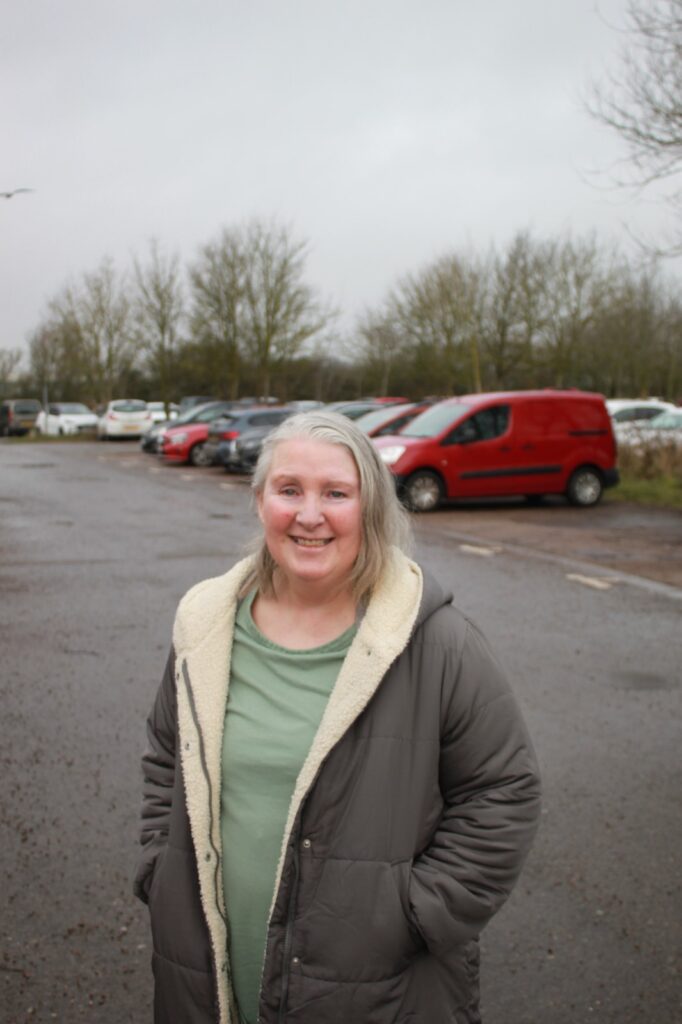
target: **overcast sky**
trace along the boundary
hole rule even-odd
[[[593,171],[609,169],[621,152],[618,143],[582,109],[589,83],[616,63],[627,0],[219,0],[30,0],[4,7],[0,37],[0,192],[27,185],[37,192],[0,201],[0,347],[22,347],[57,290],[110,255],[121,270],[145,252],[152,236],[187,261],[223,227],[255,216],[278,219],[311,243],[306,278],[343,311],[348,329],[357,313],[380,302],[396,279],[451,249],[504,244],[516,230],[529,228],[539,237],[570,231],[628,243],[628,231],[657,233],[665,222],[658,206],[613,193]]]

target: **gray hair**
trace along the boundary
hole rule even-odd
[[[398,500],[393,478],[368,436],[350,419],[336,412],[316,410],[289,417],[266,437],[253,475],[252,488],[255,495],[262,496],[276,447],[284,442],[303,438],[341,446],[349,452],[358,470],[362,513],[362,543],[351,576],[352,589],[357,602],[367,598],[378,582],[394,546],[407,553],[411,546],[411,529],[407,513]],[[245,582],[242,594],[256,586],[265,593],[272,593],[276,564],[264,540],[259,538],[254,569]]]

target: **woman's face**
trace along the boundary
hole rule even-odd
[[[342,589],[348,580],[362,543],[362,524],[360,482],[356,464],[347,449],[341,446],[304,437],[279,443],[274,449],[271,466],[262,491],[257,498],[259,516],[263,524],[266,544],[281,573],[290,584],[309,583],[324,591]]]

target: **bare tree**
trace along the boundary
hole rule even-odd
[[[533,353],[539,338],[539,331],[544,319],[544,306],[547,294],[546,281],[546,244],[534,241],[527,232],[518,232],[502,254],[492,253],[481,273],[488,283],[485,292],[484,319],[482,333],[482,346],[485,364],[485,376],[493,387],[508,386],[515,380],[527,384],[532,373]]]
[[[392,378],[392,372],[404,354],[405,339],[396,318],[392,316],[390,310],[385,309],[378,312],[365,312],[357,322],[357,342],[356,349],[360,358],[366,365],[366,370],[371,381],[376,381],[376,387],[371,387],[381,396],[388,396]]]
[[[391,295],[390,303],[393,314],[402,331],[407,345],[413,350],[420,372],[426,369],[426,376],[431,379],[431,388],[441,392],[469,390],[481,391],[480,348],[479,342],[481,290],[482,280],[474,260],[467,260],[457,255],[449,255],[440,258],[417,274],[404,277]]]
[[[590,356],[587,349],[591,335],[589,331],[605,298],[605,283],[601,268],[601,254],[594,239],[574,241],[569,238],[546,248],[548,273],[543,330],[542,358],[551,384],[559,388],[572,385],[581,363]]]
[[[677,235],[665,251],[672,256],[682,254],[682,188],[679,183],[682,166],[682,0],[631,0],[627,16],[627,35],[630,42],[622,49],[619,70],[608,78],[605,83],[594,87],[588,109],[595,118],[618,134],[626,144],[631,176],[618,184],[635,184],[644,188],[654,182],[665,182],[665,196],[678,220]]]
[[[220,381],[215,390],[221,393],[228,392],[233,399],[238,395],[241,360],[241,329],[245,292],[245,262],[242,232],[237,229],[224,229],[216,240],[203,246],[195,262],[190,269],[192,303],[191,314],[191,327],[193,339],[211,356],[215,355],[216,373]]]
[[[77,333],[89,392],[95,401],[103,402],[112,398],[116,390],[126,387],[127,379],[135,360],[136,351],[131,326],[131,309],[124,279],[119,277],[110,259],[104,259],[96,271],[84,274],[82,283],[75,288],[65,289],[59,310],[53,303],[53,311],[58,311],[64,320],[71,323]]]
[[[168,256],[163,254],[157,241],[153,240],[150,244],[149,261],[143,266],[136,258],[134,265],[136,292],[134,299],[135,327],[137,337],[147,356],[149,368],[158,381],[160,396],[167,408],[172,397],[173,383],[173,363],[179,336],[180,325],[184,315],[183,297],[179,260],[176,254]]]
[[[20,349],[0,349],[0,397],[7,393],[16,371],[22,360],[22,353]]]
[[[288,229],[254,220],[244,232],[244,261],[245,265],[244,292],[243,348],[257,368],[262,396],[269,396],[273,369],[297,355],[308,340],[318,336],[333,321],[333,310],[323,308],[308,285],[302,280],[307,246],[305,242],[293,240]]]

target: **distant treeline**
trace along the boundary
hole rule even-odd
[[[80,400],[92,405],[119,396],[174,400],[185,394],[210,394],[225,398],[255,395],[328,400],[370,394],[416,397],[505,388],[580,387],[612,395],[682,397],[682,302],[679,287],[656,263],[642,264],[592,237],[542,240],[521,232],[503,249],[453,251],[397,280],[381,304],[359,317],[352,332],[338,330],[339,313],[305,281],[306,243],[295,239],[289,229],[262,220],[221,230],[186,266],[153,242],[146,257],[120,273],[109,260],[61,289],[50,301],[31,338],[29,371],[17,377],[15,352],[0,352],[0,386],[40,397],[46,384],[51,400]]]

